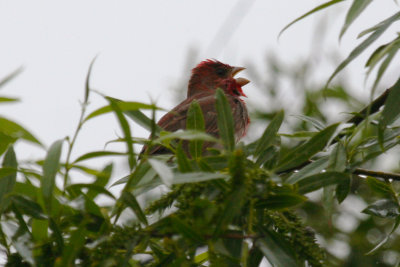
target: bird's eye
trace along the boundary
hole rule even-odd
[[[216,71],[216,74],[221,77],[225,76],[227,72],[227,70],[222,68],[218,68]]]

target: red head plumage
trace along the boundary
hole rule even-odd
[[[199,93],[214,91],[219,88],[220,88],[229,94],[237,96],[246,96],[243,92],[241,87],[248,83],[249,81],[243,78],[239,78],[235,79],[234,76],[245,68],[239,67],[234,67],[215,60],[208,59],[201,62],[192,70],[192,75],[189,81],[187,98]]]

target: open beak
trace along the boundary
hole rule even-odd
[[[241,88],[243,86],[249,83],[250,81],[247,79],[239,77],[235,79],[236,83],[241,87],[238,88],[239,94],[246,97],[246,96],[243,92]],[[232,78],[238,73],[246,69],[243,67],[233,67],[231,73]]]

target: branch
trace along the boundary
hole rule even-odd
[[[370,170],[361,168],[356,168],[353,172],[353,174],[358,175],[364,175],[381,178],[386,179],[384,180],[390,179],[398,181],[400,181],[400,174],[394,173],[385,172],[377,171]]]
[[[384,104],[389,94],[393,87],[393,85],[391,88],[387,89],[377,98],[367,106],[347,121],[347,123],[352,123],[357,126],[358,125],[369,115],[374,113],[378,111]]]

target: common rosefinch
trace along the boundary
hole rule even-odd
[[[241,67],[233,67],[215,60],[205,60],[200,63],[192,70],[192,74],[189,81],[187,98],[173,109],[161,118],[157,124],[166,131],[174,132],[180,129],[186,129],[186,124],[187,112],[193,100],[197,100],[202,110],[205,124],[205,132],[215,137],[219,138],[219,132],[217,124],[217,118],[215,93],[217,88],[221,88],[225,93],[228,101],[231,107],[234,121],[236,142],[245,135],[250,121],[245,103],[240,97],[245,95],[242,90],[242,86],[246,85],[250,81],[244,78],[233,78],[237,73],[245,69]],[[167,148],[160,146],[156,146],[151,148],[148,154],[160,154],[170,152]],[[203,152],[208,147],[212,146],[211,142],[203,144]],[[183,148],[187,151],[187,145]],[[144,147],[142,152],[148,148]]]

